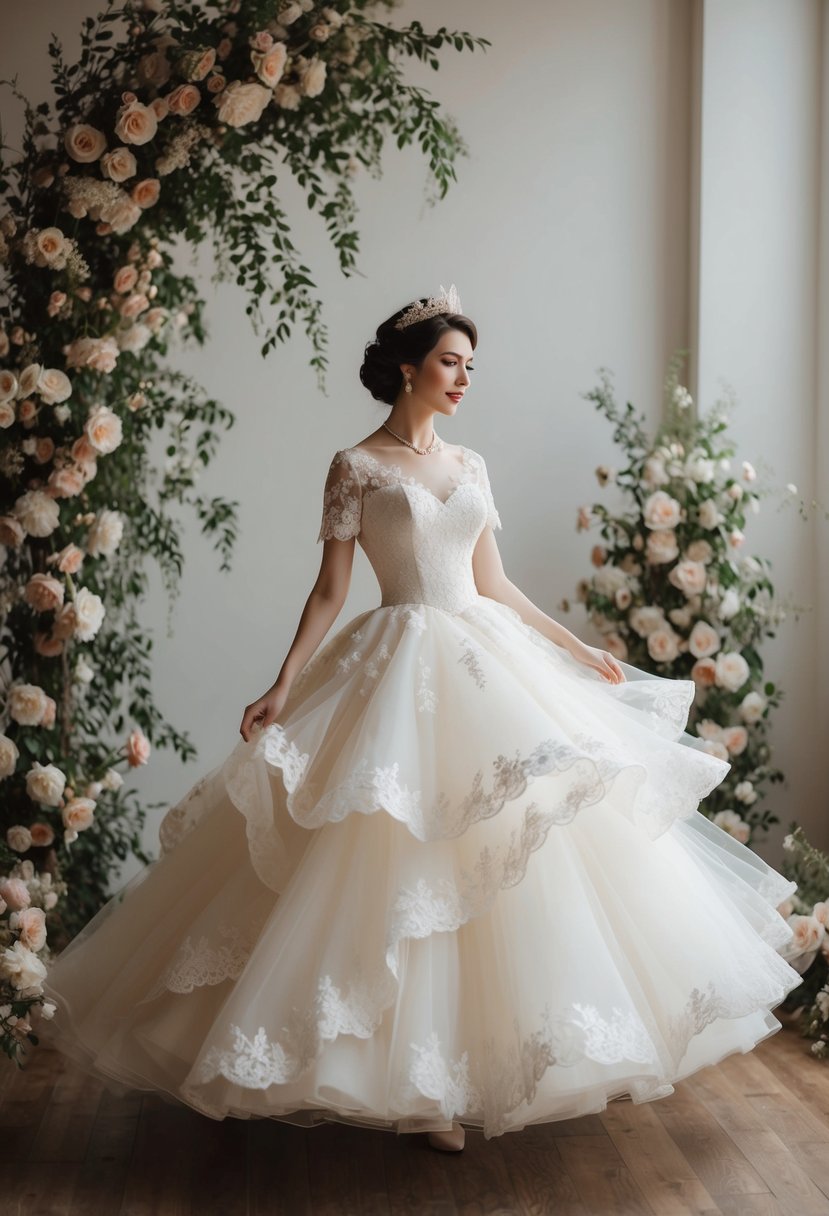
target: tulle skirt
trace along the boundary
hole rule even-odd
[[[491,1137],[532,1124],[597,1112],[618,1095],[640,1103],[669,1095],[679,1079],[738,1050],[745,1052],[781,1027],[771,1011],[801,979],[782,955],[793,933],[776,908],[796,887],[697,810],[730,769],[686,731],[694,684],[653,676],[623,662],[627,682],[611,686],[498,602],[483,596],[459,614],[418,603],[381,606],[354,617],[324,644],[295,680],[279,721],[238,744],[167,813],[160,827],[161,855],[111,899],[53,963],[44,988],[58,1010],[42,1036],[112,1086],[159,1091],[212,1117],[271,1117],[308,1125],[331,1119],[401,1132],[447,1128],[454,1119]]]

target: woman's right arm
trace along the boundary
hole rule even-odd
[[[243,739],[249,742],[254,724],[265,728],[277,718],[283,707],[293,680],[313,655],[341,611],[349,589],[356,540],[352,537],[346,540],[327,539],[323,547],[323,554],[319,573],[305,603],[294,638],[274,683],[262,696],[245,708],[240,730]]]

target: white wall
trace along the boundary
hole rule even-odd
[[[585,634],[582,612],[560,613],[558,603],[587,571],[591,539],[574,533],[575,507],[599,496],[592,469],[615,459],[609,429],[580,395],[595,385],[600,364],[614,369],[620,400],[632,400],[657,422],[666,363],[696,324],[694,246],[692,61],[693,5],[664,0],[528,0],[509,11],[490,0],[409,0],[392,18],[465,29],[492,39],[489,52],[443,53],[443,71],[414,70],[411,76],[440,97],[457,119],[472,154],[458,165],[459,181],[433,210],[423,204],[425,168],[416,151],[389,149],[383,181],[360,181],[361,275],[343,280],[319,223],[287,181],[280,181],[281,198],[292,202],[298,242],[317,275],[331,329],[329,395],[318,394],[303,338],[261,361],[238,288],[210,285],[211,258],[199,258],[213,340],[206,349],[184,352],[176,359],[239,415],[202,487],[240,499],[242,530],[231,576],[219,576],[207,544],[187,526],[188,564],[167,638],[164,600],[156,584],[145,614],[158,628],[155,686],[160,709],[198,743],[199,759],[187,767],[160,753],[139,779],[148,800],[177,798],[234,746],[244,705],[271,684],[289,644],[321,556],[316,541],[324,472],[335,449],[358,441],[386,416],[356,379],[363,347],[379,321],[409,299],[454,280],[481,333],[474,390],[438,433],[484,452],[505,527],[498,540],[508,574],[543,609]],[[46,90],[46,40],[52,28],[68,37],[95,6],[87,0],[69,0],[32,14],[0,51],[0,72],[19,66],[21,86],[36,101]],[[766,407],[743,432],[753,456],[773,450],[784,481],[809,482],[814,450],[800,440],[781,449],[782,425]],[[776,736],[778,762],[789,772],[803,765],[814,699],[783,669],[790,699]],[[786,576],[807,600],[805,532],[790,516],[759,518],[749,540],[756,551],[798,553]],[[349,601],[336,627],[378,601],[375,580],[359,549]],[[785,655],[800,678],[813,659],[814,623],[787,628]],[[727,349],[712,351],[710,329],[703,328],[705,385],[721,373],[740,376],[744,363]],[[786,106],[800,139],[809,139],[812,120],[787,97]],[[813,402],[788,394],[798,437]],[[755,410],[754,382],[746,382],[744,414]],[[798,816],[814,827],[813,804],[803,799]],[[816,6],[794,4],[805,23]],[[154,848],[158,813],[146,833]],[[774,82],[772,102],[785,91]]]
[[[818,370],[821,262],[819,256],[821,182],[829,168],[829,158],[820,156],[824,5],[816,0],[714,0],[703,7],[699,296],[699,392],[703,405],[714,400],[727,380],[740,400],[731,427],[743,457],[767,469],[778,486],[794,481],[807,501],[820,493],[829,508],[826,477],[819,486]],[[777,501],[767,503],[760,517],[750,517],[745,551],[762,553],[773,561],[773,580],[780,595],[811,609],[796,622],[792,616],[764,649],[767,677],[783,687],[787,697],[775,716],[773,760],[787,773],[788,785],[775,788],[770,802],[783,821],[760,851],[774,858],[780,838],[793,818],[809,826],[816,843],[827,844],[827,759],[818,724],[818,703],[829,675],[824,646],[826,599],[821,600],[818,527],[813,517],[807,524]]]

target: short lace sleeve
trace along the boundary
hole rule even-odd
[[[317,543],[332,538],[347,540],[359,534],[361,521],[362,489],[359,478],[345,450],[338,450],[331,461],[324,486],[322,517]]]
[[[476,481],[482,490],[487,504],[487,517],[486,524],[494,529],[502,527],[499,514],[495,506],[487,471],[486,464],[482,456],[476,452],[470,452]]]

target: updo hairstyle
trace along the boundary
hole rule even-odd
[[[440,314],[411,324],[399,330],[394,325],[412,305],[408,303],[378,327],[375,339],[366,345],[363,362],[359,372],[360,380],[376,400],[393,406],[404,384],[400,363],[410,363],[419,367],[426,355],[433,349],[444,332],[454,328],[466,333],[474,350],[477,344],[477,331],[473,322],[463,314]],[[422,297],[420,302],[425,305],[430,297]]]

